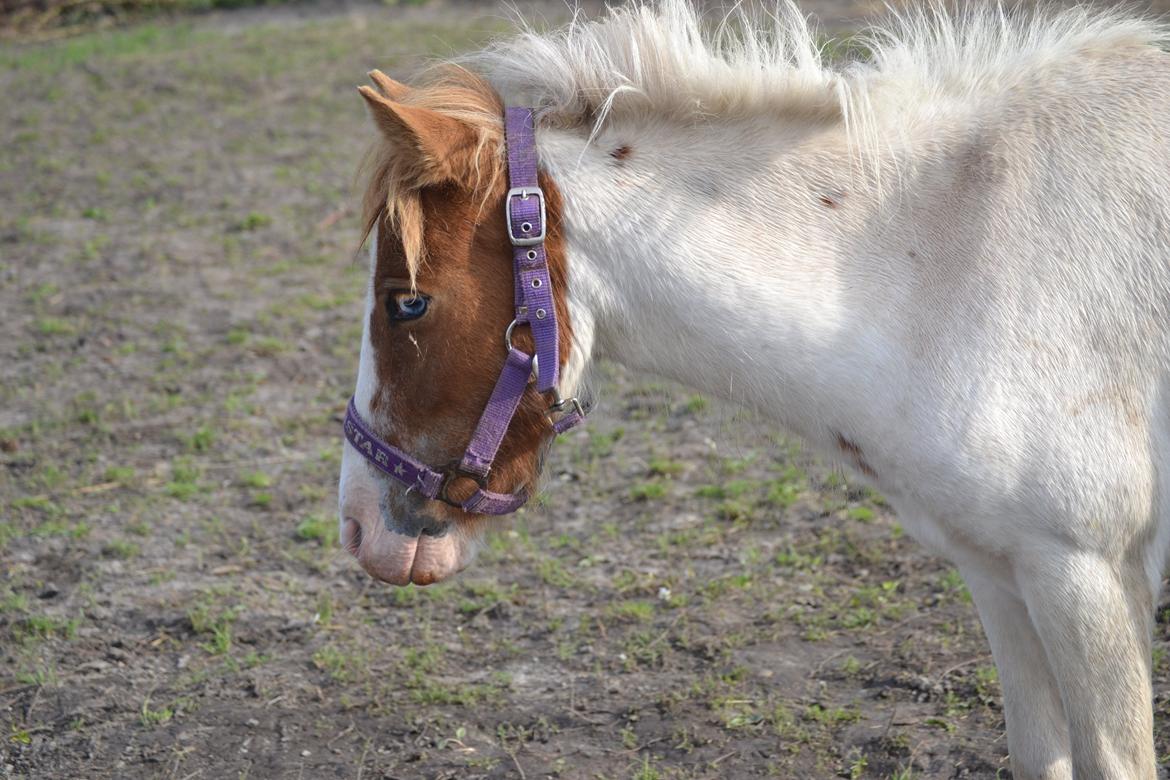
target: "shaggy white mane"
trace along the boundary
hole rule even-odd
[[[890,94],[892,101],[974,99],[1037,78],[1046,67],[1089,52],[1159,44],[1169,37],[1164,26],[1112,8],[1008,8],[984,1],[956,14],[933,0],[910,11],[892,12],[889,19],[855,39],[869,55],[859,61],[829,62],[830,42],[820,36],[792,0],[782,0],[771,14],[754,14],[738,9],[708,21],[686,0],[660,0],[612,8],[598,21],[575,20],[560,30],[545,33],[529,29],[465,59],[463,64],[485,76],[509,103],[538,107],[542,122],[562,126],[598,126],[606,120],[645,117],[692,120],[708,115],[733,116],[767,112],[838,116],[852,128],[852,136],[865,136],[874,130],[879,93]]]

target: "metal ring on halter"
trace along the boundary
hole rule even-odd
[[[515,327],[520,323],[514,318],[507,327],[504,338],[506,349],[509,353],[513,350],[512,335]],[[532,379],[534,380],[539,377],[539,359],[537,355],[532,355]]]
[[[512,339],[512,334],[519,321],[514,318],[507,327],[504,338],[506,349],[509,353],[513,348]]]
[[[463,508],[463,504],[467,499],[461,502],[450,497],[448,492],[451,485],[456,479],[468,479],[475,483],[479,490],[488,490],[488,473],[480,474],[464,469],[458,461],[454,461],[442,471],[442,481],[435,497],[436,499],[456,508]]]

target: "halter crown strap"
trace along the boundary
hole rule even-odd
[[[526,491],[504,494],[487,490],[487,481],[494,461],[534,372],[539,393],[553,393],[555,399],[548,411],[556,435],[566,431],[583,421],[584,411],[575,397],[563,401],[557,392],[559,376],[559,347],[557,321],[544,242],[548,225],[544,194],[539,186],[533,111],[529,108],[506,108],[505,130],[510,186],[505,203],[505,213],[514,259],[515,319],[506,332],[507,355],[498,380],[461,459],[441,470],[433,469],[377,437],[362,418],[351,397],[344,423],[345,438],[374,467],[427,498],[439,500],[473,513],[497,515],[512,513],[528,500]],[[511,330],[520,325],[529,324],[535,345],[535,356],[511,347]],[[471,480],[477,489],[461,502],[449,496],[449,489],[455,480]]]

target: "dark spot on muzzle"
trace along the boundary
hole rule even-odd
[[[391,509],[389,491],[382,496],[379,504],[384,526],[390,532],[405,535],[411,538],[417,538],[420,534],[435,537],[445,536],[449,532],[450,524],[419,513],[412,507],[406,506],[397,514]]]

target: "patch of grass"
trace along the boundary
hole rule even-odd
[[[232,229],[245,232],[257,230],[271,225],[272,221],[270,216],[257,212],[251,212],[232,225]]]
[[[717,515],[720,519],[740,525],[748,524],[757,517],[754,506],[749,502],[741,500],[730,500],[721,502],[717,509]]]
[[[612,432],[606,433],[602,432],[590,433],[589,440],[589,451],[592,456],[598,458],[609,456],[612,452],[617,442],[621,440],[624,435],[624,428],[616,428]]]
[[[681,462],[665,458],[652,458],[648,465],[648,472],[653,476],[674,477],[680,475],[685,469],[685,465]]]
[[[502,699],[502,690],[500,686],[480,683],[448,683],[417,676],[405,684],[412,702],[422,705],[448,705],[462,707],[467,707],[498,702]]]
[[[807,720],[823,724],[836,725],[855,723],[862,718],[861,712],[857,708],[835,707],[827,708],[815,702],[807,707],[804,714]]]
[[[848,509],[846,515],[849,519],[867,523],[872,521],[875,516],[873,509],[865,506],[856,506]]]
[[[40,660],[31,666],[24,666],[15,674],[17,682],[26,685],[33,685],[47,687],[57,685],[58,679],[56,668],[51,661],[47,662]]]
[[[338,533],[337,523],[333,520],[317,515],[309,515],[302,520],[295,532],[297,539],[304,541],[315,541],[325,546],[332,546],[337,543]]]
[[[59,506],[46,496],[29,496],[16,499],[11,502],[12,509],[35,509],[48,515],[53,516],[59,515],[62,512]]]
[[[751,588],[753,583],[753,576],[749,573],[729,575],[711,580],[704,585],[703,591],[709,598],[716,599],[729,592],[739,590],[747,590]]]
[[[64,485],[67,480],[66,473],[54,465],[48,465],[42,470],[38,476],[38,482],[47,490],[54,490]]]
[[[798,496],[807,489],[807,475],[800,469],[794,466],[788,466],[781,475],[769,484],[765,499],[767,503],[783,508],[787,507],[794,503]]]
[[[165,491],[170,497],[185,501],[191,498],[199,492],[199,487],[195,483],[175,482],[171,482],[166,485]]]
[[[943,730],[951,734],[956,728],[954,724],[944,718],[932,717],[924,720],[924,725],[932,726]]]
[[[151,528],[149,524],[143,520],[136,520],[125,525],[125,529],[131,533],[137,536],[145,537],[149,536],[151,532]]]
[[[185,439],[185,444],[190,451],[198,453],[205,453],[209,451],[214,443],[215,439],[214,431],[209,426],[202,426]]]
[[[334,611],[334,607],[332,595],[329,590],[323,590],[318,594],[316,610],[314,617],[314,622],[318,622],[324,625],[328,625],[332,618]]]
[[[169,707],[164,707],[157,709],[150,708],[150,697],[148,696],[143,702],[140,713],[140,722],[143,727],[150,728],[167,723],[174,717],[174,710]]]
[[[289,350],[291,345],[276,336],[265,336],[253,341],[251,345],[252,350],[259,356],[273,357]]]
[[[553,586],[567,589],[576,585],[576,580],[558,558],[548,557],[542,559],[537,563],[536,570],[538,575],[543,582]]]
[[[9,589],[5,591],[2,597],[0,597],[0,613],[11,612],[22,612],[27,611],[29,603],[26,595],[17,593]]]
[[[40,304],[49,298],[55,295],[59,292],[59,287],[50,281],[39,285],[30,292],[27,297],[30,303],[36,304]]]
[[[38,333],[43,336],[49,336],[72,335],[76,333],[76,330],[72,323],[60,318],[52,317],[43,317],[37,319],[34,324]]]
[[[507,600],[507,594],[493,583],[480,583],[470,582],[465,585],[469,597],[461,600],[457,608],[460,613],[466,615],[473,615],[490,609]]]
[[[135,468],[128,466],[114,466],[106,469],[102,478],[108,482],[116,482],[123,485],[127,485],[133,482],[136,474]]]
[[[407,648],[403,656],[402,662],[405,668],[413,672],[427,674],[439,672],[442,657],[438,648],[432,645],[421,647],[413,648]]]
[[[998,695],[998,691],[999,681],[997,668],[993,665],[978,666],[975,670],[975,684],[977,693],[985,700],[990,700],[994,698]]]
[[[315,667],[325,672],[334,681],[344,683],[351,682],[357,678],[358,670],[353,653],[341,649],[333,645],[326,645],[315,651],[312,657],[312,661]]]
[[[606,609],[606,613],[610,618],[639,622],[649,622],[653,617],[655,610],[654,604],[648,601],[640,600],[630,600],[609,605]]]
[[[744,479],[733,480],[717,485],[704,485],[697,488],[695,493],[697,497],[718,500],[739,498],[751,491],[757,489],[759,485],[756,481]]]
[[[630,495],[633,500],[638,501],[643,501],[658,500],[664,498],[667,494],[667,486],[660,482],[647,482],[634,485],[630,490]]]
[[[268,475],[260,471],[255,471],[244,475],[241,479],[241,482],[244,486],[252,488],[266,488],[272,486],[272,478]]]
[[[212,655],[228,655],[232,646],[232,625],[236,620],[241,609],[238,605],[225,608],[220,604],[220,595],[215,592],[202,594],[193,606],[187,610],[187,620],[194,634],[201,637],[207,637],[208,641],[201,643],[201,647]]]
[[[164,489],[167,495],[180,500],[188,500],[200,491],[200,487],[197,482],[199,471],[189,459],[177,459],[172,466],[171,480],[166,485]]]
[[[957,569],[950,569],[940,577],[939,585],[944,594],[955,598],[964,603],[971,603],[971,595]]]
[[[651,765],[649,756],[643,756],[643,762],[632,777],[632,780],[662,780],[663,776],[656,768]]]
[[[490,683],[467,683],[453,682],[437,679],[442,670],[443,655],[439,647],[429,644],[422,647],[407,648],[399,665],[406,676],[404,683],[410,698],[415,704],[469,706],[499,701],[505,688],[511,683],[507,675],[494,675]]]
[[[200,644],[203,648],[213,655],[226,655],[230,652],[232,645],[232,627],[230,621],[224,621],[212,627],[211,638],[208,642]]]
[[[107,542],[102,549],[103,554],[109,557],[121,559],[128,559],[136,557],[140,554],[140,547],[137,543],[127,540],[119,539],[115,539]]]
[[[76,636],[77,629],[80,623],[80,618],[67,619],[46,615],[29,615],[17,624],[17,633],[27,639],[45,639],[59,636],[66,639],[71,639]]]
[[[193,32],[189,24],[160,26],[140,25],[124,30],[117,30],[84,36],[43,46],[0,49],[0,65],[17,70],[30,70],[45,73],[58,73],[98,59],[121,58],[156,50],[164,50],[172,45],[190,41]]]

